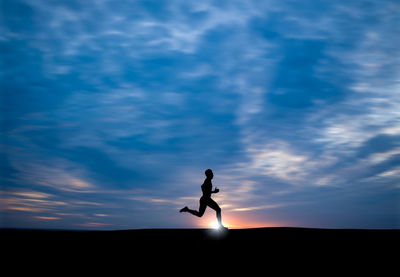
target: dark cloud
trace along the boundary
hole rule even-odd
[[[400,136],[397,135],[379,134],[365,141],[362,146],[358,149],[356,156],[358,158],[365,158],[372,154],[377,153],[384,153],[397,148],[400,146]]]

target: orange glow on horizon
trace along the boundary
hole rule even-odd
[[[289,226],[290,224],[282,222],[269,221],[265,220],[259,220],[247,217],[244,217],[242,213],[239,216],[239,213],[229,213],[225,214],[222,214],[222,222],[224,226],[230,229],[240,229],[253,228],[272,227],[276,227]],[[218,227],[217,220],[214,213],[210,213],[205,215],[201,218],[196,218],[197,220],[193,223],[201,228],[210,228],[214,229]]]

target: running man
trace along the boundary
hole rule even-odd
[[[207,169],[205,172],[206,178],[204,182],[201,187],[203,194],[201,198],[200,199],[200,204],[199,211],[190,209],[186,206],[179,211],[182,212],[188,212],[195,216],[202,217],[205,211],[207,206],[208,206],[216,211],[216,214],[217,218],[220,228],[228,229],[222,225],[221,210],[221,209],[217,203],[212,199],[211,198],[211,194],[214,193],[218,193],[220,189],[216,188],[212,191],[212,185],[211,181],[213,178],[213,173],[211,169]]]

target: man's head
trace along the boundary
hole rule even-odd
[[[212,179],[214,175],[213,174],[212,170],[211,169],[207,169],[205,172],[205,176],[206,174],[207,178]]]

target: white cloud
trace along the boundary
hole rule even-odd
[[[156,196],[138,195],[130,197],[129,198],[130,200],[137,201],[145,202],[151,206],[168,205],[172,205],[175,207],[180,207],[186,203],[182,200],[177,200],[169,198],[164,198]]]
[[[343,151],[351,151],[362,145],[367,140],[380,134],[387,134],[396,135],[400,134],[400,113],[398,107],[400,104],[400,98],[396,92],[395,87],[393,89],[384,93],[376,93],[379,97],[378,99],[369,97],[363,99],[359,94],[358,99],[354,99],[339,105],[332,109],[330,114],[325,114],[324,117],[318,119],[323,121],[323,127],[316,130],[315,142],[321,142],[326,144],[325,149],[338,152]],[[350,108],[348,113],[336,113],[343,108]]]
[[[308,176],[312,168],[315,164],[315,162],[309,159],[307,155],[295,153],[285,141],[274,141],[273,142],[261,143],[251,143],[247,145],[246,153],[250,161],[241,166],[245,166],[246,170],[252,172],[252,174],[269,176],[277,178],[293,184],[297,184],[300,181],[304,180],[306,176]]]
[[[269,204],[265,205],[256,206],[244,207],[231,209],[231,211],[238,212],[244,212],[257,210],[272,209],[282,207],[288,205],[280,204],[272,204],[268,205]]]
[[[383,177],[400,177],[400,168],[396,168],[394,169],[388,170],[383,172],[379,174],[378,175],[378,176]]]
[[[366,158],[364,159],[370,164],[378,164],[386,160],[387,160],[395,155],[399,155],[400,153],[400,148],[396,148],[388,151],[384,152],[373,153]]]

